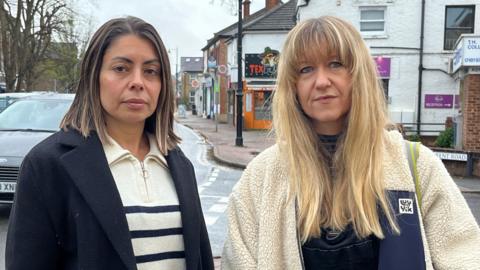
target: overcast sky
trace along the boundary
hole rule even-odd
[[[177,47],[179,56],[202,56],[201,48],[205,46],[208,39],[212,38],[213,34],[235,22],[238,21],[238,16],[233,14],[236,10],[229,7],[229,3],[239,2],[236,0],[224,0],[223,5],[221,0],[145,0],[141,1],[129,0],[97,0],[86,4],[87,0],[82,7],[87,9],[89,14],[93,15],[94,27],[95,31],[102,24],[112,18],[128,15],[136,16],[141,18],[155,26],[167,48],[174,52]],[[251,13],[263,8],[265,4],[265,0],[251,0]],[[175,53],[170,55],[172,64],[174,64]],[[76,3],[83,3],[81,0]]]

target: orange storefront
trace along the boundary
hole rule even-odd
[[[273,95],[273,91],[275,86],[278,61],[278,52],[267,47],[262,54],[245,54],[245,80],[243,84],[243,102],[244,106],[243,107],[245,126],[246,129],[270,129],[272,124],[271,103]]]
[[[270,85],[271,86],[249,85],[247,84],[244,88],[244,108],[245,129],[270,129],[272,121],[271,110],[271,102],[273,91],[274,86]]]

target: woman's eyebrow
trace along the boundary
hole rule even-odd
[[[160,63],[159,59],[155,58],[155,59],[148,60],[143,63],[145,64],[160,64]]]
[[[120,56],[118,56],[111,59],[114,61],[123,61],[128,63],[132,63],[134,62],[130,59],[126,57]],[[158,58],[154,58],[143,62],[143,64],[151,64],[156,63],[154,64],[159,64],[160,62]]]

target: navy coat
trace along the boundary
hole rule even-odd
[[[76,131],[59,131],[34,147],[24,160],[20,172],[13,208],[10,217],[6,248],[6,270],[33,269],[84,269],[88,270],[123,269],[133,270],[137,269],[127,222],[120,196],[111,173],[100,140],[94,132],[86,140]],[[201,208],[193,166],[180,149],[176,148],[168,153],[166,159],[179,199],[183,228],[186,262],[187,269],[213,269],[213,262],[209,240]]]

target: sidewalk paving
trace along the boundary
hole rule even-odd
[[[243,169],[256,155],[275,143],[274,135],[268,131],[262,130],[244,130],[242,133],[244,147],[239,147],[235,146],[236,131],[236,127],[231,124],[221,123],[216,123],[215,120],[203,118],[202,116],[192,115],[192,111],[187,111],[186,117],[176,117],[177,122],[190,128],[204,137],[206,141],[212,145],[213,149],[213,157],[217,162]],[[459,177],[453,176],[455,182],[463,193],[480,193],[480,178],[471,178]]]
[[[269,131],[261,130],[244,130],[242,133],[244,147],[235,146],[236,132],[236,127],[231,124],[223,123],[217,123],[212,119],[207,119],[196,115],[192,115],[191,111],[187,111],[186,118],[176,117],[177,122],[194,130],[206,139],[213,147],[213,158],[220,163],[243,169],[254,157],[262,151],[275,143],[274,137]]]

